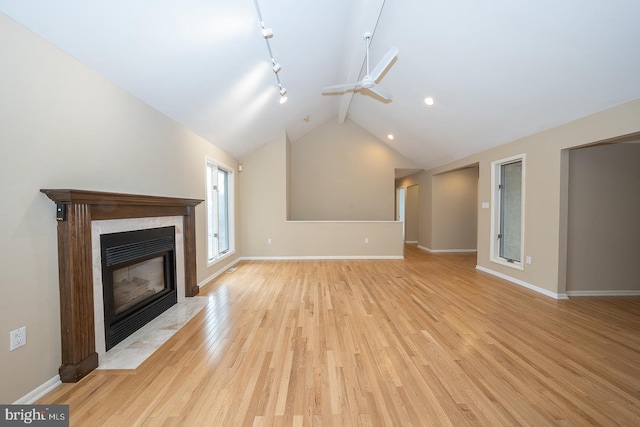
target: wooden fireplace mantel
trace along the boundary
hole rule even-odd
[[[185,269],[185,296],[197,296],[195,228],[195,207],[203,200],[66,189],[41,189],[58,207],[58,245],[62,351],[62,364],[59,370],[61,382],[77,382],[98,366],[98,356],[95,350],[95,337],[93,295],[93,276],[91,230],[91,221],[98,220],[175,216],[183,216],[183,234]]]

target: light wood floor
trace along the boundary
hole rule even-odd
[[[587,425],[640,425],[640,298],[574,298],[568,301],[557,301],[475,270],[475,255],[455,254],[432,255],[407,246],[405,261],[292,261],[240,263],[235,273],[226,273],[200,291],[211,299],[209,305],[136,371],[96,371],[77,384],[63,384],[38,403],[69,403],[72,426],[232,426],[381,425],[385,426],[472,425],[504,426]]]

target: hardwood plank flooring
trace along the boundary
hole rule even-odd
[[[234,273],[224,274],[202,289],[199,295],[208,296],[209,305],[135,371],[95,371],[77,384],[64,384],[37,402],[70,404],[71,426],[416,426],[442,425],[529,426],[639,425],[640,415],[640,297],[576,298],[560,302],[475,270],[475,254],[429,254],[407,245],[405,260],[373,261],[349,260],[242,262]]]

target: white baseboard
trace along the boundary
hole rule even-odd
[[[238,262],[242,260],[242,258],[238,258],[233,261],[215,272],[215,273],[203,280],[199,283],[197,285],[199,288],[205,285],[225,272],[234,265],[238,263]]]
[[[428,248],[420,245],[418,245],[418,248],[426,251],[432,253],[473,253],[477,252],[477,249],[445,249],[441,250]]]
[[[14,402],[13,404],[17,404],[26,405],[32,404],[42,397],[56,388],[62,384],[59,375],[56,376],[47,381],[22,397]]]
[[[568,299],[568,295],[565,293],[559,294],[515,278],[506,275],[490,269],[477,265],[476,264],[476,269],[493,275],[509,281],[518,285],[550,297],[559,300],[563,300]]]
[[[640,296],[640,290],[596,290],[582,291],[576,290],[578,291],[567,291],[567,295],[570,297],[583,297],[592,296],[596,297],[605,296]]]
[[[289,260],[400,260],[404,259],[404,256],[274,256],[272,257],[242,257],[241,260],[252,261],[266,261]]]
[[[403,243],[408,244],[418,244],[418,241],[406,241]]]

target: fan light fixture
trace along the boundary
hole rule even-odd
[[[363,34],[366,46],[366,74],[360,81],[349,83],[330,86],[323,88],[322,92],[326,94],[352,92],[359,91],[362,89],[366,89],[376,95],[385,102],[391,102],[392,95],[378,86],[377,83],[382,77],[385,72],[392,64],[396,58],[399,52],[397,48],[392,47],[371,71],[370,69],[369,52],[372,35],[369,31]]]

